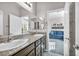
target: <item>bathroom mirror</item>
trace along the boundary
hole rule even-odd
[[[27,16],[23,16],[25,17],[21,17],[22,25],[22,33],[24,34],[28,32],[29,28],[29,17]]]
[[[16,16],[12,14],[9,15],[10,20],[9,24],[10,22],[10,28],[9,26],[10,30],[10,35],[14,35],[25,34],[28,32],[29,26],[29,17],[28,16],[24,16],[22,17]]]
[[[0,9],[0,35],[3,35],[3,13]]]
[[[22,25],[21,18],[12,14],[9,15],[10,21],[9,19],[10,23],[10,35],[15,35],[22,34]]]

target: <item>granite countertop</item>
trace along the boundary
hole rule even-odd
[[[32,43],[44,36],[44,34],[39,34],[41,35],[36,34],[34,35],[30,35],[27,37],[22,38],[25,39],[29,39],[26,43],[25,45],[24,43],[24,45],[17,48],[11,50],[5,51],[0,52],[0,56],[10,56],[15,53],[27,46]]]

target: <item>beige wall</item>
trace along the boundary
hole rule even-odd
[[[42,16],[43,17],[47,15],[47,11],[49,11],[57,9],[64,8],[65,3],[63,2],[37,2],[37,16]]]

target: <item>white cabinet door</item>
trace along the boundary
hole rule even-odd
[[[0,35],[3,35],[3,13],[4,12],[0,11]]]

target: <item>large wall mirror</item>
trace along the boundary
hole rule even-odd
[[[3,35],[3,13],[0,9],[0,35]]]
[[[23,16],[25,17],[21,17],[22,25],[22,33],[27,33],[29,29],[29,17],[27,16]]]
[[[22,33],[21,30],[22,26],[21,19],[20,17],[10,14],[9,16],[10,16],[9,20],[10,18],[10,35],[17,35]]]
[[[10,35],[17,35],[25,33],[28,31],[28,25],[29,27],[28,23],[29,24],[28,18],[29,19],[28,17],[22,17],[16,16],[12,14],[9,15],[10,23],[9,21],[10,25],[10,28],[9,26],[10,30]]]

